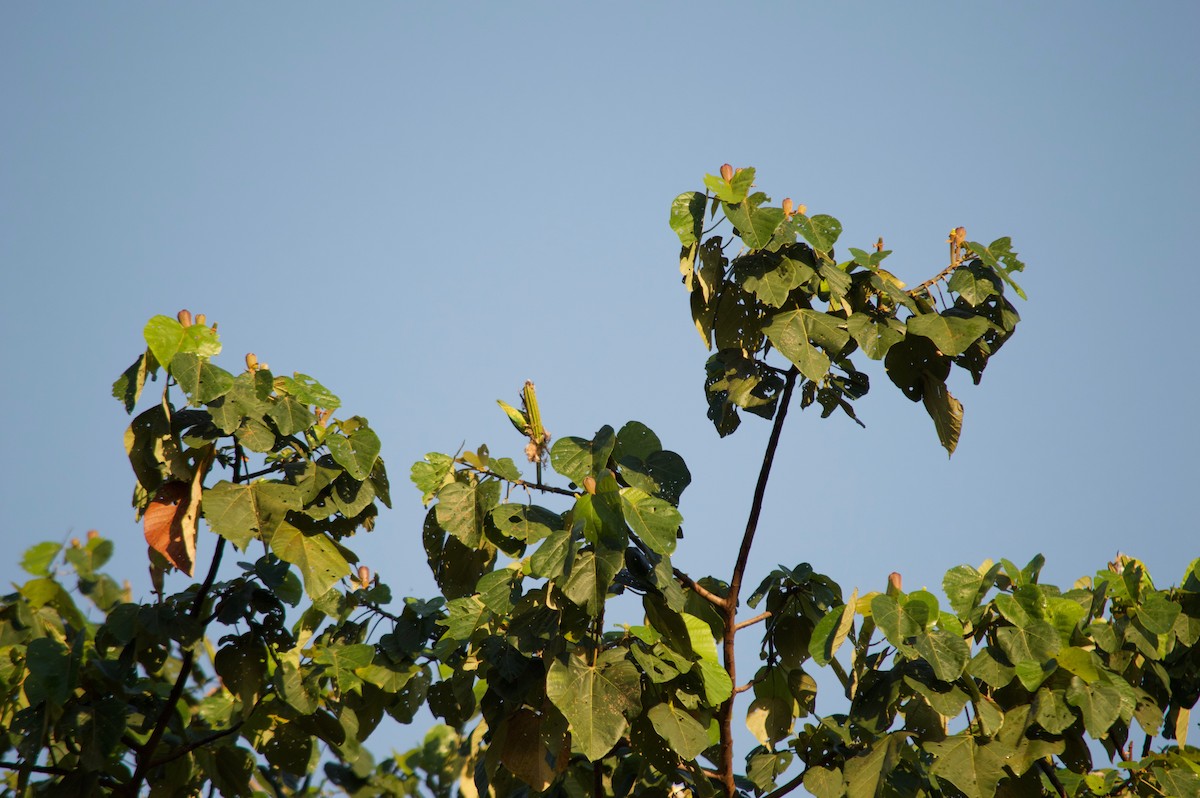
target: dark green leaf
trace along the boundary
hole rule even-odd
[[[847,330],[869,358],[876,360],[882,359],[893,345],[902,340],[905,335],[903,324],[893,319],[876,321],[864,313],[855,313],[846,320]]]
[[[961,354],[973,343],[989,329],[989,323],[985,318],[974,316],[967,318],[943,314],[927,313],[911,317],[907,323],[907,329],[912,334],[926,337],[934,342],[942,354],[953,357]]]
[[[795,310],[775,314],[762,329],[773,345],[798,368],[803,375],[810,380],[818,382],[828,374],[830,363],[829,357],[813,346],[810,340],[815,331],[809,328],[815,326],[813,318],[805,315],[805,311]]]

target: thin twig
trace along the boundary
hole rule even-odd
[[[734,631],[736,631],[763,621],[771,617],[772,613],[769,611],[764,611],[758,615],[734,625]]]
[[[487,469],[482,469],[457,457],[454,462],[464,466],[469,470],[482,474],[492,476],[509,483],[527,489],[573,497],[580,495],[575,491],[548,485],[538,482],[531,482],[521,479],[510,479]]]
[[[23,763],[15,763],[4,761],[0,761],[0,767],[12,770],[24,771],[52,775],[68,775],[75,771],[57,767],[32,765]]]
[[[219,731],[194,741],[172,752],[168,755],[153,761],[150,766],[151,768],[161,766],[184,756],[196,749],[204,746],[221,738],[237,732],[242,726],[244,721],[240,720],[228,729]]]
[[[929,279],[907,292],[909,295],[914,297],[924,292],[930,287],[944,279],[962,264],[952,263],[932,278]]]
[[[733,689],[733,693],[736,695],[746,691],[752,688],[755,682],[751,681],[739,686],[738,686]]]

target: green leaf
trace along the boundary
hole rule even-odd
[[[648,716],[656,731],[680,757],[684,761],[693,760],[709,747],[708,730],[689,714],[669,704],[661,703],[649,709]]]
[[[727,203],[740,203],[745,199],[753,183],[755,172],[755,168],[749,167],[735,172],[731,180],[727,182],[722,177],[715,175],[705,175],[704,180],[705,186],[721,201]]]
[[[627,487],[620,490],[620,494],[624,519],[638,536],[654,551],[661,555],[669,555],[674,552],[677,539],[677,533],[682,522],[682,516],[676,508],[667,502],[650,496],[643,491],[633,487]]]
[[[315,418],[307,406],[290,396],[280,396],[271,404],[268,414],[274,422],[280,434],[286,436],[305,430],[315,422]]]
[[[761,745],[772,748],[776,742],[791,734],[797,712],[796,700],[791,691],[788,681],[789,674],[778,666],[768,666],[760,669],[753,680],[754,699],[747,712],[746,724]]]
[[[889,754],[893,746],[891,735],[872,742],[865,753],[854,756],[846,760],[844,766],[846,782],[846,798],[873,798],[885,794],[880,788],[892,768]]]
[[[206,404],[224,395],[233,387],[234,381],[233,375],[190,352],[180,352],[170,361],[170,374],[178,380],[180,386],[188,396],[191,404]]]
[[[809,328],[815,323],[799,309],[775,314],[762,329],[773,345],[798,368],[803,375],[810,380],[818,382],[828,374],[830,363],[829,357],[810,343],[810,337],[814,331]]]
[[[641,689],[638,671],[633,664],[623,659],[613,661],[611,657],[601,656],[596,663],[589,663],[584,656],[576,654],[568,657],[566,662],[560,659],[553,660],[546,678],[546,695],[567,719],[572,737],[572,747],[592,761],[598,761],[608,754],[628,728],[627,716],[637,709]],[[620,650],[608,653],[624,655]]]
[[[502,504],[491,510],[491,519],[502,534],[529,544],[535,543],[549,536],[552,531],[561,527],[562,523],[561,516],[539,506],[519,504]]]
[[[427,505],[437,492],[446,482],[453,469],[453,457],[440,453],[432,452],[425,455],[425,460],[413,463],[410,473],[410,479],[423,494],[423,504]]]
[[[846,793],[846,783],[841,769],[818,766],[811,766],[803,773],[803,787],[816,798],[842,798]]]
[[[65,645],[46,636],[31,641],[26,649],[26,665],[28,673],[23,684],[24,693],[30,704],[35,706],[43,701],[54,707],[60,707],[65,704],[73,688],[75,675],[70,652]]]
[[[974,307],[979,305],[992,296],[1002,293],[1002,289],[996,278],[995,272],[976,261],[972,262],[955,270],[948,283],[948,288],[957,293],[970,305]]]
[[[957,717],[971,697],[956,684],[943,683],[939,684],[928,684],[911,676],[904,676],[904,684],[923,697],[932,709],[940,715],[948,719]]]
[[[132,413],[138,399],[141,395],[150,366],[152,356],[148,351],[136,359],[112,385],[112,395],[123,403],[127,413]]]
[[[953,357],[961,354],[989,329],[989,322],[984,318],[977,316],[967,318],[942,314],[926,313],[909,318],[907,328],[911,334],[923,336],[932,340],[943,354]]]
[[[1066,700],[1068,704],[1079,709],[1082,715],[1087,733],[1094,738],[1101,739],[1120,716],[1121,696],[1117,688],[1103,681],[1088,684],[1076,675],[1071,681],[1066,693]]]
[[[327,410],[335,410],[340,407],[340,399],[319,382],[307,375],[296,372],[293,377],[274,377],[274,388],[279,393],[293,396],[303,404],[315,406]]]
[[[909,654],[915,651],[907,641],[922,632],[922,626],[894,599],[884,594],[878,594],[871,600],[872,617],[876,625],[884,634],[888,641],[902,652]]]
[[[785,217],[782,209],[773,207],[761,207],[768,199],[765,194],[759,192],[738,203],[725,202],[723,206],[726,216],[736,229],[746,246],[753,250],[765,249],[776,231],[783,222]]]
[[[945,382],[931,375],[927,372],[922,372],[923,386],[922,399],[927,412],[933,421],[940,443],[947,451],[949,456],[955,452],[961,433],[963,418],[963,405],[948,390]]]
[[[21,563],[22,569],[35,576],[47,576],[49,572],[49,567],[62,549],[62,544],[53,542],[42,542],[26,550]]]
[[[914,644],[917,651],[925,661],[929,663],[938,679],[948,682],[954,681],[962,674],[970,657],[970,647],[961,637],[943,629],[936,629],[917,636]]]
[[[797,230],[804,239],[816,250],[823,253],[831,250],[841,234],[842,228],[840,221],[829,215],[817,215],[810,217],[798,215],[793,220]]]
[[[519,583],[520,579],[516,572],[505,568],[483,575],[477,584],[476,590],[481,600],[488,609],[502,617],[507,615],[512,611],[514,604],[514,582]]]
[[[547,538],[530,558],[531,575],[540,578],[557,579],[565,570],[569,570],[570,564],[570,557],[574,549],[570,530],[561,529],[554,532]]]
[[[599,547],[591,551],[582,552],[576,556],[571,568],[570,576],[562,589],[568,598],[578,606],[585,609],[590,616],[598,617],[603,608],[609,588],[623,564],[623,550],[611,550]]]
[[[672,204],[670,214],[670,226],[680,239],[682,245],[686,247],[698,241],[702,233],[704,213],[707,199],[703,192],[686,192],[676,197]]]
[[[375,652],[374,646],[366,644],[330,644],[316,647],[312,662],[326,666],[326,674],[332,678],[337,685],[339,692],[343,694],[360,688],[363,679],[356,671],[371,665]]]
[[[1077,647],[1069,647],[1061,649],[1054,658],[1059,666],[1078,677],[1085,683],[1090,684],[1099,680],[1100,676],[1099,668],[1101,667],[1099,660],[1093,652]]]
[[[876,360],[884,358],[890,348],[905,337],[904,325],[893,319],[876,321],[864,313],[854,313],[846,320],[847,330],[869,358]]]
[[[225,687],[245,705],[252,705],[256,697],[261,695],[266,687],[267,665],[267,652],[265,646],[251,634],[247,633],[236,637],[217,651],[213,659],[214,667]]]
[[[485,515],[491,508],[481,506],[477,485],[467,482],[455,481],[445,486],[437,493],[438,503],[435,508],[437,521],[440,526],[469,548],[478,548],[483,538],[483,524]]]
[[[793,290],[805,284],[815,276],[813,269],[803,262],[783,257],[776,263],[766,257],[743,256],[735,261],[734,277],[745,290],[755,295],[763,302],[773,307],[781,307],[787,300]]]
[[[279,558],[297,566],[302,577],[306,593],[313,599],[320,597],[341,579],[350,574],[350,565],[342,551],[323,531],[307,535],[286,521],[279,524],[267,539],[268,545]]]
[[[1003,775],[1005,755],[997,752],[1004,747],[994,743],[979,746],[972,735],[952,735],[943,742],[925,741],[920,745],[934,757],[931,773],[952,783],[969,798],[992,798]]]
[[[348,436],[332,431],[326,436],[325,441],[335,461],[344,468],[351,476],[360,481],[368,478],[381,449],[381,443],[375,432],[366,426],[361,426]]]
[[[612,427],[604,425],[590,441],[576,437],[564,437],[555,442],[550,451],[551,464],[555,471],[571,480],[575,485],[580,485],[586,476],[597,476],[600,470],[605,468],[616,442],[616,437]]]
[[[184,340],[184,328],[177,320],[164,315],[156,315],[147,322],[144,329],[144,338],[155,359],[161,364],[170,364],[180,350]]]
[[[821,666],[828,665],[848,635],[852,627],[855,614],[857,598],[857,590],[855,590],[848,602],[839,608],[831,609],[818,623],[812,633],[809,645],[810,656]]]
[[[1030,620],[1028,624],[1022,628],[1012,627],[1004,627],[997,630],[996,636],[1001,647],[1011,662],[1017,664],[1027,661],[1032,661],[1039,664],[1043,663],[1054,657],[1061,648],[1059,635],[1052,625],[1047,622],[1038,620]]]
[[[236,484],[222,481],[204,491],[202,503],[204,517],[211,529],[244,551],[252,539],[259,538],[268,539],[284,521],[288,510],[299,510],[302,505],[299,488],[284,483],[263,481],[246,484]]]
[[[1141,605],[1135,611],[1136,617],[1149,632],[1158,635],[1164,635],[1171,632],[1182,608],[1179,604],[1172,601],[1161,593],[1153,593],[1144,599]]]

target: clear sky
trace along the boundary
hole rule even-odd
[[[1021,563],[1044,552],[1046,581],[1068,585],[1123,551],[1144,560],[1160,585],[1176,583],[1200,546],[1192,499],[1200,472],[1193,246],[1197,220],[1200,5],[1193,3],[548,3],[130,4],[7,3],[0,7],[0,268],[3,274],[0,502],[1,581],[23,581],[18,559],[25,546],[99,529],[119,544],[111,572],[147,595],[143,538],[128,503],[134,479],[121,446],[127,420],[109,385],[142,349],[141,328],[150,316],[187,307],[218,321],[231,371],[251,349],[277,373],[311,373],[380,431],[397,507],[350,545],[401,595],[431,595],[419,534],[423,511],[406,473],[423,454],[487,442],[495,455],[519,456],[522,443],[494,403],[533,378],[552,434],[589,436],[602,425],[640,419],[688,461],[695,480],[681,503],[687,532],[676,563],[692,574],[729,574],[769,425],[751,417],[734,437],[720,441],[705,417],[702,345],[691,324],[667,218],[670,201],[725,162],[758,167],[760,189],[842,219],[844,244],[865,248],[883,235],[896,274],[914,284],[945,265],[947,230],[963,224],[974,241],[1010,235],[1027,265],[1022,325],[976,387],[959,372],[950,388],[967,406],[961,446],[949,462],[922,407],[904,399],[873,362],[873,392],[857,404],[865,432],[841,415],[822,421],[812,409],[789,417],[748,578],[753,584],[777,563],[808,561],[850,589],[882,589],[889,571],[902,571],[906,588],[938,587],[947,568],[1004,556]],[[389,729],[377,739],[402,746],[413,732]]]

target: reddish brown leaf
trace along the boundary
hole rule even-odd
[[[191,576],[194,568],[196,525],[185,525],[186,516],[195,517],[195,512],[188,513],[191,508],[191,490],[189,484],[181,481],[170,481],[159,488],[146,510],[144,516],[144,534],[149,545],[165,557],[178,569]]]

